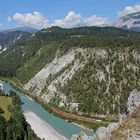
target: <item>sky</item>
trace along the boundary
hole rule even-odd
[[[0,30],[22,26],[31,26],[37,28],[41,28],[53,26],[67,27],[86,26],[101,26],[113,24],[118,18],[127,14],[135,12],[140,11],[140,0],[0,0]]]

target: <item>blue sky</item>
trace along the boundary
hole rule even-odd
[[[110,22],[115,22],[118,17],[118,12],[122,11],[126,8],[125,7],[129,6],[133,7],[134,5],[138,5],[140,4],[139,0],[1,0],[0,3],[0,24],[1,24],[0,28],[3,29],[11,28],[25,25],[39,28],[52,26],[53,25],[59,25],[65,27],[71,27],[81,25],[86,26],[90,25],[94,25],[94,20],[95,22],[95,26],[99,24],[99,26],[103,24],[107,24]]]

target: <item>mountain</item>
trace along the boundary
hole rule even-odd
[[[3,51],[4,51],[8,48],[12,46],[12,45],[21,41],[22,40],[24,40],[28,38],[31,34],[27,32],[19,31],[12,31],[14,32],[10,31],[12,32],[7,32],[3,33],[5,32],[0,32],[0,52]]]
[[[0,54],[0,76],[3,77],[11,78],[21,85],[23,89],[31,95],[45,103],[49,103],[49,105],[70,113],[85,117],[96,118],[103,121],[95,123],[96,128],[102,125],[105,126],[111,122],[119,122],[120,118],[123,114],[129,115],[129,113],[134,111],[134,107],[140,103],[140,37],[140,33],[113,27],[82,27],[69,29],[65,29],[58,27],[52,27],[50,28],[44,29],[34,34],[28,36],[27,38],[15,43],[6,51]],[[95,129],[92,123],[88,124],[89,128]],[[83,121],[79,123],[84,125]]]
[[[44,29],[31,36],[29,36],[27,40],[23,40],[17,43],[11,48],[0,55],[0,75],[6,77],[15,77],[24,84],[23,88],[28,91],[33,95],[40,97],[45,101],[59,107],[63,107],[68,111],[79,113],[90,117],[91,116],[114,120],[118,120],[119,114],[123,113],[126,107],[126,103],[131,92],[136,89],[139,90],[140,84],[140,52],[140,33],[125,30],[112,27],[84,27],[68,29],[65,29],[57,27]],[[55,99],[59,97],[59,101]]]
[[[136,12],[136,13],[129,14],[121,17],[119,19],[115,25],[115,26],[120,28],[133,30],[136,31],[140,31],[140,12]]]
[[[25,26],[23,27],[15,28],[2,31],[4,33],[12,32],[17,31],[21,31],[25,32],[34,33],[38,32],[38,30],[32,27]]]
[[[59,51],[60,55],[64,54],[65,53],[69,50],[75,47],[88,47],[92,48],[97,47],[110,47],[115,46],[119,47],[130,46],[139,44],[138,39],[140,35],[139,33],[137,33],[120,29],[112,27],[84,27],[68,29],[65,29],[57,27],[54,27],[50,28],[44,29],[32,35],[26,32],[25,39],[17,40],[16,41],[11,49],[8,49],[5,53],[0,56],[0,64],[4,66],[0,68],[0,73],[4,76],[11,76],[18,75],[22,82],[26,82],[44,66],[48,62],[52,61],[54,57],[56,52]],[[26,62],[28,63],[29,61],[30,68],[26,69],[25,68],[21,68]],[[4,42],[11,42],[13,45],[13,40],[8,39]],[[26,73],[29,69],[33,72],[30,75]],[[6,33],[6,35],[15,33],[16,32]],[[3,32],[1,37],[5,37]],[[29,60],[33,60],[30,64]],[[22,32],[17,31],[20,33]],[[13,64],[14,61],[14,66]]]

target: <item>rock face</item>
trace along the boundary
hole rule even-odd
[[[74,110],[75,107],[76,111],[81,105],[85,107],[88,104],[91,107],[86,107],[94,116],[100,116],[104,114],[105,118],[112,114],[115,116],[117,114],[123,114],[129,95],[135,88],[139,87],[140,83],[138,76],[140,72],[140,56],[138,49],[133,49],[127,48],[117,48],[113,49],[101,48],[75,48],[71,49],[64,54],[58,57],[57,52],[55,58],[42,69],[30,80],[24,85],[24,89],[30,91],[30,93],[41,97],[44,101],[49,102],[56,97],[57,100],[52,100],[55,104],[66,107],[70,111]],[[85,97],[89,100],[85,103]],[[76,105],[74,108],[72,105]],[[117,113],[115,115],[113,113]]]
[[[130,115],[128,116],[124,122],[120,125],[118,129],[117,129],[113,132],[111,137],[110,140],[140,140],[140,125],[139,121],[140,115],[140,107],[137,107],[135,111]]]
[[[131,29],[136,31],[140,31],[140,12],[135,12],[137,13],[133,13],[119,18],[119,19],[115,26],[121,28],[127,29]]]
[[[32,93],[37,95],[39,96],[44,88],[47,87],[47,92],[48,90],[49,94],[43,94],[42,97],[45,101],[49,102],[52,97],[54,97],[54,96],[57,91],[56,86],[57,84],[61,84],[63,86],[67,81],[68,80],[72,78],[72,77],[78,69],[82,68],[85,64],[78,61],[78,60],[74,62],[74,64],[67,69],[61,74],[61,71],[64,69],[74,61],[77,54],[79,53],[84,55],[86,53],[86,49],[82,49],[78,48],[79,49],[73,49],[66,54],[62,56],[59,58],[56,57],[56,58],[39,72],[26,84],[25,83],[24,89],[32,91]],[[48,85],[46,81],[51,77],[53,77],[57,74],[59,75]]]
[[[97,129],[96,134],[97,138],[100,139],[105,139],[107,136],[107,128],[105,127],[101,127]]]
[[[137,130],[138,131],[140,130],[140,126],[138,122],[138,125],[136,125],[137,121],[135,121],[139,118],[138,114],[140,115],[138,106],[140,105],[140,92],[136,90],[135,90],[131,92],[128,99],[127,104],[127,109],[129,113],[130,117],[127,118],[127,115],[124,113],[122,114],[120,118],[120,122],[116,123],[111,123],[106,127],[101,127],[97,129],[96,134],[94,137],[94,140],[98,140],[96,139],[102,140],[114,140],[115,137],[113,136],[112,136],[112,132],[114,133],[118,133],[116,132],[122,127],[126,125],[126,123],[129,125],[131,125],[132,122],[132,126],[125,128],[124,133],[124,135],[128,135],[125,137],[127,137],[126,139],[129,140],[139,140],[140,138],[137,134]],[[121,139],[117,139],[117,137],[115,140],[124,140],[125,138],[123,136]],[[136,115],[136,116],[134,115],[135,113]],[[121,133],[121,132],[117,132],[119,133]],[[132,117],[135,116],[134,118]],[[135,129],[136,126],[136,131]],[[131,133],[131,137],[130,135]],[[114,137],[113,139],[112,138],[113,137]]]
[[[75,51],[73,50],[71,51],[65,55],[61,57],[58,59],[56,58],[49,64],[39,72],[26,84],[24,88],[27,90],[29,90],[34,91],[32,92],[36,94],[39,95],[45,86],[46,82],[46,79],[51,75],[49,74],[53,75],[57,73],[65,67],[65,66],[73,61],[75,56]]]
[[[93,136],[93,140],[98,140],[96,139],[103,140],[108,140],[111,136],[112,131],[113,131],[118,127],[118,123],[113,122],[115,123],[111,123],[106,127],[102,127],[98,128],[95,134],[95,136]]]
[[[135,90],[133,91],[132,91],[128,99],[127,106],[129,112],[132,113],[135,111],[136,107],[138,107],[140,104],[140,91]]]
[[[126,107],[126,111],[120,116],[120,123],[122,123],[127,116],[128,112],[130,114],[132,114],[140,104],[140,91],[135,90],[131,92],[128,99]]]

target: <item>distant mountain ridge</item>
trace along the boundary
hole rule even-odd
[[[10,29],[0,31],[0,53],[1,53],[14,44],[23,40],[25,40],[33,33],[39,32],[38,31],[38,30],[34,28],[26,26],[25,26],[23,27],[22,27]]]
[[[23,41],[21,40],[26,40],[31,34],[27,32],[19,31],[12,31],[14,32],[10,31],[12,32],[7,32],[3,33],[5,32],[0,32],[0,52],[5,50],[13,45],[18,42]]]
[[[136,13],[129,14],[121,17],[119,19],[115,25],[115,26],[120,28],[133,30],[136,31],[140,31],[140,12],[136,12]]]
[[[32,27],[26,26],[22,27],[21,27],[9,29],[1,31],[1,32],[6,33],[16,31],[20,31],[32,33],[36,33],[38,30]]]

